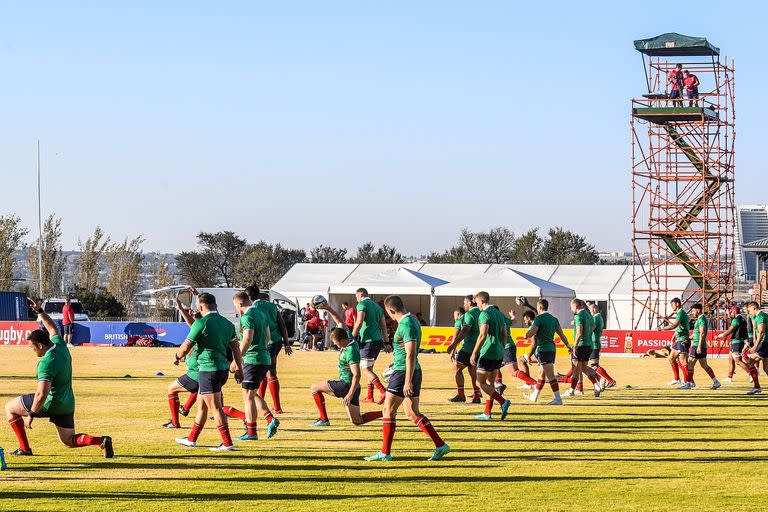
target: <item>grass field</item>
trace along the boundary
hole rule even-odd
[[[93,348],[77,347],[73,351],[78,432],[112,435],[117,457],[105,461],[97,448],[66,449],[58,443],[52,424],[38,419],[29,434],[35,457],[9,459],[9,471],[0,474],[0,510],[188,510],[195,505],[224,510],[292,511],[319,510],[567,510],[761,510],[765,499],[763,484],[768,476],[766,428],[768,413],[762,398],[743,395],[749,387],[744,373],[718,391],[703,389],[709,380],[703,372],[696,372],[700,389],[684,392],[663,387],[671,375],[664,360],[606,359],[604,364],[620,383],[600,398],[582,397],[568,400],[563,407],[523,404],[518,389],[506,392],[515,404],[507,421],[478,422],[473,417],[479,406],[447,403],[454,390],[445,355],[421,355],[425,375],[422,408],[454,450],[442,463],[425,462],[432,449],[429,439],[401,416],[393,450],[395,462],[370,464],[361,458],[380,450],[380,422],[353,428],[347,421],[339,400],[327,400],[333,427],[320,430],[307,427],[317,414],[308,389],[310,382],[335,377],[335,353],[298,353],[280,360],[284,413],[279,435],[267,441],[261,423],[259,442],[237,443],[237,452],[220,454],[177,446],[172,439],[180,433],[159,428],[168,416],[165,387],[181,370],[171,364],[173,352],[165,349]],[[0,397],[4,400],[34,389],[35,357],[27,347],[0,347]],[[216,446],[220,439],[211,421],[199,439],[202,446]],[[0,427],[0,444],[8,452],[17,446],[11,429]],[[238,387],[231,381],[224,392],[233,404],[240,404]],[[725,359],[712,362],[720,378],[725,376]],[[233,432],[240,434],[238,422],[232,422]],[[389,363],[390,355],[385,355],[380,368]]]

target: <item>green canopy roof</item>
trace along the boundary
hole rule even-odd
[[[675,33],[667,33],[648,39],[635,40],[634,45],[637,50],[642,53],[651,56],[705,56],[720,55],[720,50],[707,41],[705,37],[693,37]]]

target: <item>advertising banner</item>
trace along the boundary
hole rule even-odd
[[[88,344],[95,345],[101,345],[122,346],[135,344],[139,339],[151,339],[162,345],[171,346],[181,345],[189,332],[189,327],[184,323],[165,322],[161,323],[135,322],[81,322],[75,324],[73,344],[78,345]]]
[[[32,321],[26,321],[22,322],[12,321],[2,321],[0,324],[0,345],[26,345],[27,343],[26,339],[31,331],[39,328],[39,323]]]

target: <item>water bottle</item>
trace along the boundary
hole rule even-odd
[[[4,449],[0,447],[0,471],[4,471],[8,468],[7,467],[5,459]]]

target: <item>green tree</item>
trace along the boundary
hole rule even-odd
[[[263,241],[253,244],[248,244],[244,249],[235,269],[234,283],[243,287],[255,283],[264,288],[273,286],[294,264],[307,261],[306,251],[299,249],[291,249],[283,247],[280,243],[274,245]]]
[[[347,249],[343,248],[337,248],[329,246],[321,245],[314,248],[310,251],[309,261],[312,263],[347,263]]]
[[[145,239],[141,236],[131,239],[126,238],[123,242],[111,244],[105,251],[105,259],[107,270],[106,281],[106,288],[123,306],[128,314],[134,313],[135,296],[139,289],[141,282],[141,276],[145,259],[141,249]]]
[[[201,252],[209,265],[215,269],[218,278],[220,278],[226,287],[232,287],[234,284],[235,267],[241,255],[247,244],[246,240],[241,238],[231,231],[221,231],[214,233],[200,232],[197,237],[198,243],[202,248]]]
[[[74,294],[82,304],[85,311],[87,311],[90,319],[100,319],[107,318],[124,317],[126,313],[125,309],[121,303],[107,290],[101,287],[91,290],[79,287],[75,287]]]
[[[176,257],[176,268],[183,284],[185,284],[200,288],[213,287],[217,285],[216,271],[213,267],[209,265],[206,257],[201,253],[197,251],[186,251],[179,253]]]
[[[0,290],[11,290],[14,285],[14,274],[15,254],[22,246],[22,241],[28,233],[27,229],[21,227],[21,219],[16,215],[11,215],[7,216],[0,216]]]
[[[53,215],[49,215],[43,224],[42,243],[42,291],[45,298],[51,297],[59,293],[62,288],[62,276],[65,264],[61,243],[61,220]],[[28,263],[33,280],[39,280],[39,271],[38,250],[40,238],[28,249]],[[35,293],[40,288],[35,285]]]
[[[91,236],[85,242],[77,241],[82,254],[77,258],[76,267],[76,272],[77,288],[93,291],[99,286],[99,277],[104,261],[104,254],[110,243],[110,239],[98,225]]]
[[[394,247],[384,244],[377,249],[372,242],[366,242],[357,248],[357,251],[354,257],[350,259],[351,262],[360,264],[369,263],[403,263],[405,259]]]
[[[158,289],[167,287],[175,284],[175,280],[170,268],[170,265],[166,256],[158,253],[154,253],[147,263],[148,269],[148,284],[149,288]],[[172,301],[173,295],[167,292],[162,292],[155,295],[155,306],[161,316],[172,316],[174,306]]]
[[[599,259],[598,253],[593,245],[588,243],[584,237],[560,227],[556,227],[549,230],[547,238],[543,243],[541,249],[541,262],[547,264],[579,264],[592,265],[598,263]]]
[[[512,249],[511,263],[524,264],[534,264],[540,262],[542,248],[544,241],[538,233],[538,228],[532,228],[524,234],[519,237],[514,241]]]

